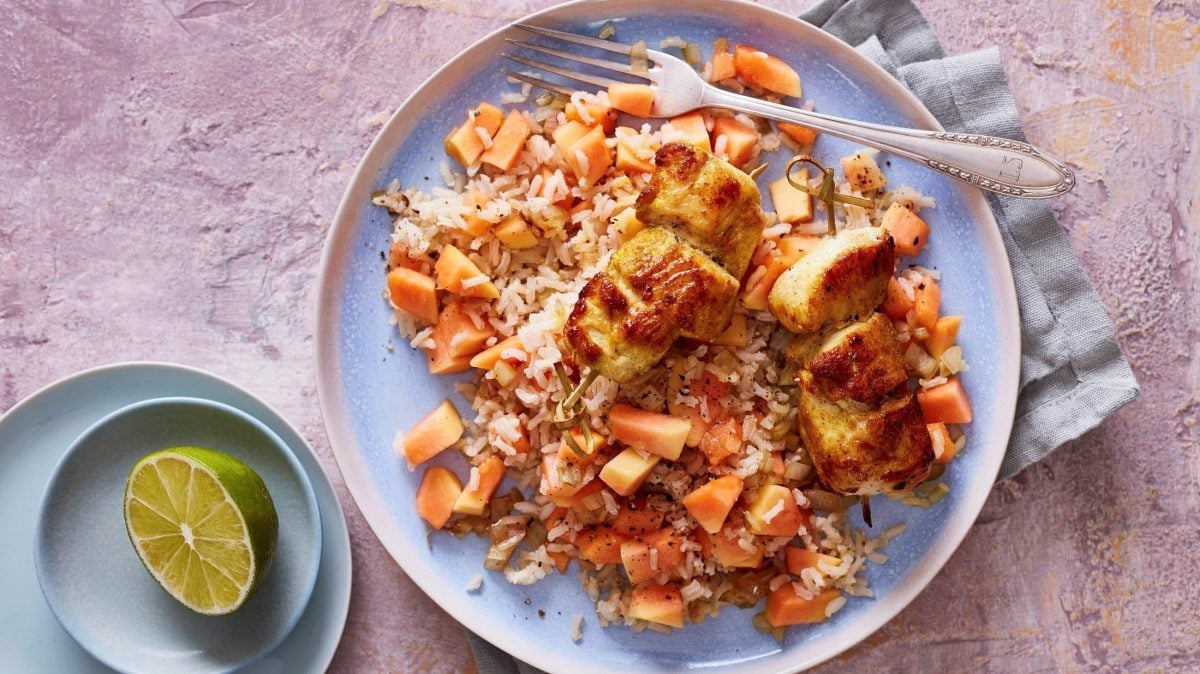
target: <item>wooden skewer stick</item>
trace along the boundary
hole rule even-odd
[[[826,168],[810,155],[797,155],[788,164],[785,175],[789,183],[795,188],[813,195],[824,204],[827,217],[828,234],[836,235],[836,226],[833,206],[835,202],[853,205],[865,208],[873,208],[875,204],[871,200],[833,191],[836,185],[835,173],[832,168]],[[823,177],[820,185],[815,188],[810,186],[805,182],[799,182],[792,177],[793,168],[802,163],[808,163],[815,167]]]
[[[592,447],[592,434],[581,398],[583,393],[599,375],[599,371],[593,369],[576,385],[572,387],[571,381],[562,365],[557,363],[555,369],[564,390],[571,390],[565,399],[559,402],[555,409],[554,423],[563,433],[562,438],[573,452],[582,459],[588,455],[578,444],[570,431],[576,428],[580,430],[588,447]]]

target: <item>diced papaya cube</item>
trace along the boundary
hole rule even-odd
[[[715,466],[723,462],[726,458],[739,454],[742,448],[742,424],[736,419],[728,417],[711,425],[701,438],[698,444],[700,451],[705,455],[710,466]]]
[[[480,352],[470,360],[471,367],[489,370],[493,368],[500,359],[501,361],[503,352],[514,349],[523,351],[523,346],[518,337],[514,336],[507,338],[488,348]]]
[[[653,173],[655,169],[654,164],[650,161],[639,157],[634,150],[629,147],[626,143],[618,139],[616,153],[616,169],[630,173]]]
[[[895,249],[897,254],[912,256],[918,255],[926,244],[930,230],[928,225],[918,215],[905,205],[901,203],[894,203],[889,206],[882,219],[881,226],[890,233],[895,244]]]
[[[464,372],[470,369],[469,363],[470,355],[454,356],[449,352],[449,338],[441,341],[434,339],[434,347],[426,351],[428,371],[432,374],[454,374]]]
[[[628,579],[630,583],[635,585],[655,577],[659,572],[651,566],[651,558],[650,551],[652,547],[646,542],[639,540],[627,540],[620,546],[621,561]]]
[[[489,299],[499,299],[499,292],[495,285],[489,280],[469,258],[453,245],[446,245],[440,252],[435,268],[437,287],[461,296]],[[478,282],[481,277],[486,280]]]
[[[879,309],[892,320],[903,321],[913,306],[913,302],[904,291],[895,277],[889,278],[884,302]]]
[[[711,425],[712,421],[723,418],[727,413],[724,403],[731,389],[729,384],[720,380],[716,375],[706,368],[696,378],[687,379],[686,366],[682,361],[677,361],[668,378],[667,387],[668,408],[670,415],[691,421],[691,427],[685,442],[685,446],[698,446]],[[699,405],[688,405],[678,399],[682,395],[703,399],[708,409],[708,418],[703,415]]]
[[[687,494],[682,501],[687,510],[706,532],[715,534],[720,531],[733,506],[740,496],[743,486],[743,481],[735,475],[727,475],[713,480]]]
[[[498,456],[493,455],[477,466],[479,476],[478,483],[472,487],[468,481],[468,488],[464,489],[455,502],[453,508],[455,513],[478,516],[483,514],[486,506],[502,480],[506,472],[506,468],[502,459]]]
[[[485,130],[489,136],[495,136],[503,121],[504,117],[503,111],[498,107],[487,102],[481,102],[472,110],[468,113],[468,117],[473,120],[476,126]]]
[[[712,148],[709,133],[702,112],[694,111],[689,113],[672,118],[669,122],[674,129],[684,135],[686,142],[710,152]]]
[[[594,126],[585,124],[579,121],[569,121],[556,127],[552,133],[552,137],[555,145],[563,156],[565,158],[570,147],[590,131]]]
[[[619,512],[610,523],[613,529],[626,536],[632,537],[643,536],[658,531],[662,524],[664,512],[631,502],[624,503]]]
[[[506,361],[500,360],[495,363],[490,369],[494,379],[500,386],[506,388],[512,385],[518,377],[518,371]]]
[[[445,152],[465,168],[473,164],[484,153],[483,141],[476,131],[476,126],[473,120],[468,120],[445,136],[443,143]]]
[[[735,77],[737,75],[734,63],[734,54],[727,52],[715,52],[711,62],[711,82],[718,82]]]
[[[937,322],[941,294],[940,289],[936,282],[927,276],[914,288],[914,302],[913,311],[916,322],[927,329],[932,330]]]
[[[802,93],[801,82],[798,73],[779,58],[767,54],[749,45],[736,45],[734,52],[734,67],[737,75],[747,82],[759,88],[786,96],[800,97]]]
[[[934,387],[918,389],[917,397],[927,423],[965,424],[972,420],[973,415],[970,403],[966,393],[957,377],[950,377],[946,383]]]
[[[494,336],[494,330],[486,323],[481,327],[476,325],[461,302],[450,302],[442,312],[431,336],[435,343],[445,343],[449,355],[453,357],[465,357],[469,360],[483,349],[488,340]]]
[[[746,286],[741,297],[743,305],[754,311],[768,311],[768,297],[775,284],[785,271],[793,265],[819,242],[820,238],[804,235],[794,235],[781,238],[777,249],[767,256],[763,264],[764,272],[756,276],[752,275],[753,282]]]
[[[557,454],[545,454],[540,465],[540,472],[542,479],[540,486],[540,492],[554,499],[556,504],[565,507],[572,507],[565,501],[561,502],[555,499],[568,499],[596,480],[584,483],[583,478],[583,466],[569,457],[563,457]]]
[[[805,599],[796,592],[793,583],[787,583],[777,588],[768,598],[766,612],[767,620],[772,627],[782,627],[791,625],[820,623],[827,619],[826,611],[831,602],[841,596],[840,590],[834,589],[823,590],[811,599]]]
[[[446,468],[438,466],[431,466],[425,470],[416,493],[416,507],[418,515],[436,529],[441,529],[453,514],[456,501],[461,496],[462,488],[459,479],[453,472]]]
[[[502,171],[510,171],[515,164],[531,132],[531,128],[523,115],[518,110],[511,110],[493,138],[492,146],[485,150],[479,159],[484,163],[490,165]]]
[[[410,256],[405,248],[401,244],[394,242],[390,248],[388,258],[389,268],[393,269],[398,268],[403,268],[415,271],[422,272],[426,265],[432,265],[432,260],[426,255],[414,256]]]
[[[518,250],[531,248],[537,245],[538,238],[534,230],[524,218],[518,213],[514,213],[501,221],[495,230],[496,237],[507,247]]]
[[[488,340],[494,335],[494,330],[486,323],[481,327],[477,326],[466,312],[461,302],[455,300],[444,307],[430,337],[433,342],[433,347],[427,350],[429,370],[432,374],[446,374],[466,371],[470,366],[468,361],[482,349]]]
[[[925,348],[933,358],[941,358],[946,351],[955,344],[963,316],[957,315],[942,316],[937,319],[933,327],[929,329],[930,335],[925,341]]]
[[[560,574],[566,574],[571,560],[570,556],[566,552],[556,551],[548,551],[547,554],[552,560],[557,570]]]
[[[638,117],[648,117],[652,111],[654,95],[653,90],[649,85],[617,82],[609,85],[608,94],[612,106],[616,109]]]
[[[633,448],[675,461],[681,453],[691,428],[690,421],[617,403],[611,408],[607,422],[613,438]]]
[[[884,187],[887,182],[873,155],[865,152],[860,152],[841,159],[841,164],[846,178],[852,188],[860,192],[866,192]]]
[[[601,470],[599,477],[606,484],[621,496],[628,496],[636,491],[643,483],[660,460],[659,456],[651,454],[647,457],[643,456],[637,449],[627,448],[607,462]]]
[[[772,452],[771,461],[771,474],[781,482],[785,474],[785,462],[783,457],[783,453],[779,451]]]
[[[434,279],[422,273],[398,266],[387,274],[389,297],[393,305],[410,313],[427,323],[436,324],[438,320],[438,304]]]
[[[805,223],[811,222],[813,215],[813,194],[795,188],[785,176],[771,183],[769,189],[771,197],[779,222],[788,224]],[[797,172],[798,182],[807,183],[808,175],[807,169],[802,169]]]
[[[602,451],[606,444],[606,438],[593,430],[590,435],[592,441],[589,443],[582,432],[576,429],[572,429],[568,432],[578,448],[584,453],[581,457],[567,442],[565,438],[559,444],[558,455],[563,459],[572,461],[583,466],[591,465],[601,457]]]
[[[780,237],[778,244],[777,251],[781,257],[781,262],[789,267],[819,244],[824,237],[800,234]]]
[[[465,203],[469,211],[463,215],[464,225],[463,231],[475,237],[483,236],[490,231],[494,223],[484,218],[479,214],[479,210],[487,205],[488,199],[484,193],[478,190],[471,190],[467,196]]]
[[[794,576],[800,576],[802,571],[806,568],[817,568],[820,562],[830,566],[837,566],[841,563],[838,558],[795,546],[785,546],[786,564],[788,573]]]
[[[595,185],[604,175],[613,162],[613,151],[608,148],[603,130],[599,127],[594,127],[570,146],[565,155],[566,162],[582,185],[587,186]]]
[[[710,535],[706,532],[702,532],[701,538],[708,537],[714,559],[722,566],[726,568],[757,568],[763,564],[764,558],[764,547],[756,542],[752,543],[753,551],[747,551],[739,542],[739,538],[728,523],[721,531]]]
[[[754,155],[755,149],[759,141],[759,134],[754,127],[747,125],[733,117],[719,117],[714,120],[712,134],[714,147],[721,147],[721,137],[725,138],[723,151],[730,164],[740,168],[744,167]]]
[[[735,313],[731,315],[730,322],[728,327],[710,343],[714,345],[735,347],[740,348],[748,345],[750,337],[750,333],[747,318],[744,314]]]
[[[815,141],[817,134],[816,130],[800,125],[781,122],[777,122],[777,126],[778,130],[803,148],[810,147]]]
[[[633,618],[677,628],[682,628],[684,624],[684,605],[680,591],[675,585],[651,585],[634,588],[631,597],[628,616]]]
[[[457,410],[450,401],[446,399],[435,410],[421,420],[403,437],[403,451],[410,469],[432,458],[459,440],[462,436],[465,430]]]
[[[638,219],[635,208],[629,207],[613,216],[610,220],[610,224],[616,232],[619,239],[622,243],[631,239],[638,233],[644,229],[647,225]]]
[[[683,539],[670,528],[665,528],[646,535],[640,538],[626,541],[621,546],[621,560],[631,584],[637,584],[653,578],[663,572],[674,573],[685,559],[682,550]]]
[[[549,495],[552,502],[561,508],[567,508],[582,512],[587,512],[594,509],[592,503],[597,501],[602,505],[603,501],[599,494],[606,486],[600,479],[592,479],[570,495]]]
[[[771,484],[760,488],[757,496],[746,511],[746,521],[748,529],[756,535],[775,536],[796,536],[801,526],[808,524],[808,517],[797,505],[791,490],[781,485]]]
[[[574,542],[579,551],[579,557],[597,565],[621,563],[621,545],[629,539],[606,526],[599,526],[591,528],[585,528],[577,533]]]
[[[941,422],[927,424],[927,428],[931,438],[932,447],[935,458],[935,462],[939,464],[948,464],[958,452],[954,442],[951,438],[945,424]]]
[[[616,127],[617,115],[613,109],[596,103],[584,103],[579,106],[574,103],[568,103],[565,107],[564,112],[567,120],[579,122],[587,126],[600,125],[606,134],[611,134]],[[579,107],[581,107],[590,119],[584,119]]]

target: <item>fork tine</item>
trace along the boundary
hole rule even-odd
[[[629,56],[632,47],[620,43],[589,37],[574,34],[525,24],[513,24],[517,28],[537,34],[557,39]]]
[[[527,42],[506,38],[507,42],[524,49],[535,51],[559,58],[576,62],[653,81],[654,78],[645,73],[635,72],[630,64],[617,62],[606,59],[594,58],[580,55]]]
[[[569,98],[574,92],[569,88],[561,86],[524,74],[505,70],[504,75],[541,89]]]
[[[619,84],[620,82],[608,78],[577,72],[507,53],[502,53],[501,56],[517,63],[557,75],[566,78],[594,85],[602,88],[606,88],[613,84]]]

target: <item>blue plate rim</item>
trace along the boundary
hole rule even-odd
[[[320,509],[310,477],[297,457],[284,440],[257,418],[237,408],[218,401],[188,396],[164,396],[134,402],[112,411],[93,423],[78,436],[59,458],[46,483],[39,502],[35,527],[34,554],[34,567],[43,597],[52,614],[68,634],[87,652],[102,663],[119,671],[125,671],[107,656],[107,652],[79,638],[74,621],[65,620],[55,592],[50,588],[52,584],[47,575],[44,553],[50,533],[47,529],[47,511],[63,470],[72,459],[76,458],[81,446],[94,434],[121,416],[155,406],[177,403],[206,407],[228,414],[248,423],[271,442],[293,472],[299,476],[307,509],[315,515],[312,522],[316,548],[306,562],[307,580],[303,599],[286,620],[287,628],[281,631],[274,640],[252,656],[218,671],[227,672],[247,666],[261,659],[274,650],[287,637],[306,611],[319,575],[324,536]]]
[[[341,359],[337,347],[336,321],[322,320],[324,316],[336,316],[341,305],[333,279],[343,272],[337,257],[337,244],[356,228],[374,177],[392,158],[386,149],[396,147],[416,123],[407,117],[408,108],[437,86],[440,78],[455,68],[464,55],[482,47],[519,23],[532,23],[588,5],[595,7],[597,20],[619,16],[598,14],[610,6],[620,6],[623,0],[573,0],[528,15],[495,30],[478,39],[428,77],[393,113],[365,152],[347,186],[326,237],[320,265],[314,339],[318,397],[328,438],[344,482],[356,505],[382,545],[410,578],[437,604],[469,630],[514,656],[547,671],[602,672],[592,664],[544,649],[523,653],[506,641],[504,630],[470,607],[470,598],[460,593],[441,593],[429,589],[443,583],[429,570],[406,561],[404,536],[400,536],[368,478],[368,470],[344,413],[348,406],[340,390]],[[788,659],[786,650],[768,666],[760,661],[744,662],[721,671],[763,674],[782,674],[812,667],[836,656],[879,630],[924,590],[958,548],[977,517],[991,489],[971,492],[960,509],[948,517],[947,530],[926,558],[927,563],[912,572],[913,582],[894,592],[876,599],[877,607],[863,629],[838,633],[820,654],[800,659]],[[1001,364],[997,399],[1003,418],[1015,418],[1021,347],[1016,290],[999,226],[983,192],[963,184],[958,186],[981,231],[996,287],[996,311],[1003,319],[995,328],[1002,336],[996,361]],[[697,0],[691,8],[724,7],[765,13],[836,55],[858,65],[874,84],[893,96],[897,107],[919,120],[921,128],[937,131],[945,130],[919,99],[877,64],[861,56],[850,45],[792,15],[745,0]],[[995,483],[1012,428],[1010,421],[973,446],[988,458],[979,472],[989,485]],[[640,0],[640,6],[672,5],[668,0]]]
[[[318,476],[331,496],[328,501],[332,507],[327,511],[321,511],[322,522],[329,522],[341,533],[331,542],[324,531],[321,544],[334,543],[336,548],[345,551],[344,574],[337,578],[336,601],[329,601],[335,620],[325,623],[328,647],[324,649],[318,660],[310,661],[316,671],[326,671],[334,659],[344,633],[350,605],[353,577],[353,552],[343,506],[330,476],[310,444],[294,425],[275,407],[256,394],[225,377],[193,366],[159,360],[128,360],[90,367],[59,378],[37,388],[0,415],[0,427],[6,426],[9,420],[42,403],[42,399],[55,389],[69,387],[81,380],[94,376],[129,369],[160,370],[211,381],[223,387],[249,397],[265,410],[299,441],[299,446],[287,445],[293,452],[304,451],[316,469],[317,476],[307,469],[310,480]],[[318,574],[333,572],[323,563]]]

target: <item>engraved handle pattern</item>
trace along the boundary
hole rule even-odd
[[[1038,158],[1059,172],[1060,181],[1051,187],[1039,189],[1036,193],[1031,189],[1014,184],[988,178],[934,158],[926,158],[925,162],[928,166],[983,189],[1017,197],[1041,198],[1065,194],[1075,186],[1075,177],[1066,165],[1047,155],[1034,146],[1018,141],[996,137],[961,133],[935,132],[931,135],[939,140],[1011,151]],[[1000,172],[1000,177],[1019,182],[1024,165],[1024,158],[1005,156],[1002,160],[1006,169]]]

